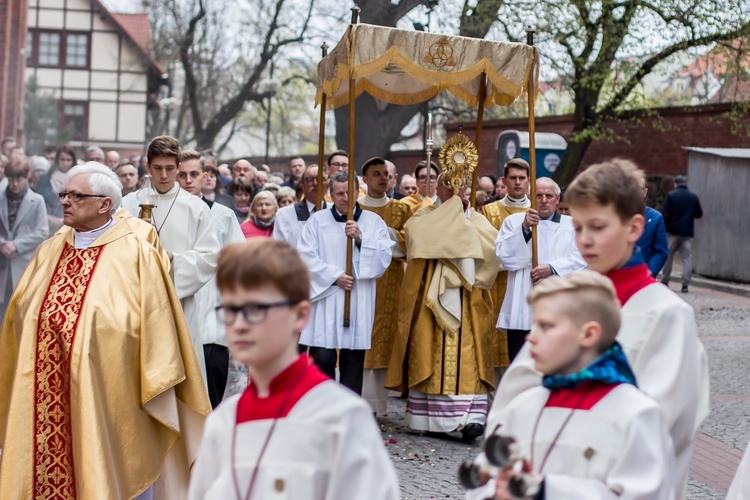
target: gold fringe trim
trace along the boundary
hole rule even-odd
[[[471,106],[476,107],[479,101],[478,96],[459,86],[467,83],[485,73],[491,85],[487,88],[492,89],[485,100],[485,107],[490,107],[495,104],[507,106],[526,91],[528,82],[533,72],[538,76],[538,53],[535,47],[527,61],[524,80],[520,85],[512,82],[496,71],[489,60],[484,58],[475,64],[462,70],[447,72],[433,71],[425,68],[408,59],[396,46],[392,46],[384,55],[370,61],[350,67],[352,58],[351,45],[347,48],[349,64],[339,63],[336,68],[336,78],[319,82],[315,102],[316,106],[321,104],[323,94],[327,95],[326,108],[330,110],[348,104],[348,92],[337,95],[343,81],[355,80],[355,95],[358,96],[365,92],[382,101],[397,105],[409,105],[423,102],[446,90]],[[422,91],[404,94],[382,89],[369,82],[366,78],[384,70],[390,63],[395,63],[398,67],[415,80],[432,87]],[[347,35],[349,44],[354,43],[353,35],[349,31]]]

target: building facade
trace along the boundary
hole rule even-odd
[[[99,0],[26,0],[28,4],[26,46],[26,79],[35,78],[38,91],[57,100],[60,119],[58,127],[67,127],[72,137],[71,146],[94,144],[106,149],[114,149],[125,152],[142,150],[147,138],[150,110],[158,109],[157,95],[161,86],[166,83],[167,75],[150,54],[151,38],[146,14],[114,14],[108,11]]]
[[[24,62],[23,56],[25,44],[26,30],[27,0],[0,0],[0,137],[11,136],[21,140],[23,132]]]

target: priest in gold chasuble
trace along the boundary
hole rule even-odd
[[[528,197],[530,168],[528,163],[520,158],[510,159],[505,165],[503,181],[508,191],[506,195],[500,200],[482,206],[482,213],[496,229],[498,233],[505,219],[512,214],[528,211],[531,205]],[[493,335],[493,362],[495,369],[495,385],[497,386],[502,374],[510,364],[507,335],[505,331],[497,329]],[[506,292],[508,277],[508,271],[500,270],[492,288],[493,308],[492,315],[497,321]]]
[[[385,387],[385,378],[391,352],[398,327],[398,311],[405,264],[405,254],[404,225],[411,215],[408,206],[387,196],[388,180],[388,168],[384,159],[376,157],[366,161],[362,168],[363,180],[368,187],[367,194],[358,200],[359,205],[365,210],[378,214],[388,226],[388,234],[395,243],[391,264],[383,275],[377,279],[376,286],[375,314],[372,335],[371,347],[365,354],[362,397],[369,403],[374,412],[382,415],[387,412],[388,391]]]
[[[463,187],[468,174],[453,171],[443,162],[444,172],[438,181],[438,196],[444,202],[420,210],[406,223],[405,230],[407,265],[400,300],[398,336],[395,341],[386,379],[386,388],[399,391],[409,390],[407,409],[407,423],[412,429],[436,432],[461,431],[465,440],[470,441],[482,434],[487,414],[487,394],[494,389],[492,350],[492,336],[494,328],[490,290],[499,270],[499,261],[494,255],[494,238],[497,232],[486,219],[467,206],[459,196],[452,194]]]
[[[112,218],[120,200],[120,180],[105,166],[92,161],[71,170],[69,181],[61,196],[66,227],[41,245],[23,275],[11,299],[0,336],[0,499],[130,499],[139,497],[180,499],[186,497],[190,465],[196,457],[205,417],[211,409],[180,305],[158,251],[145,239],[135,234],[130,223]]]

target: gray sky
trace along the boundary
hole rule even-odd
[[[141,6],[141,2],[137,0],[102,0],[105,5],[110,11],[117,12],[138,12],[143,10]]]

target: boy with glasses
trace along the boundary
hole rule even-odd
[[[216,279],[223,302],[217,309],[225,324],[230,350],[234,358],[249,367],[248,389],[224,402],[208,419],[198,459],[193,469],[189,499],[240,498],[254,499],[278,497],[301,499],[395,499],[399,497],[396,474],[366,403],[325,376],[306,355],[297,353],[297,334],[309,320],[311,308],[309,300],[310,280],[308,270],[296,252],[286,243],[269,240],[253,240],[227,246],[220,254]]]

